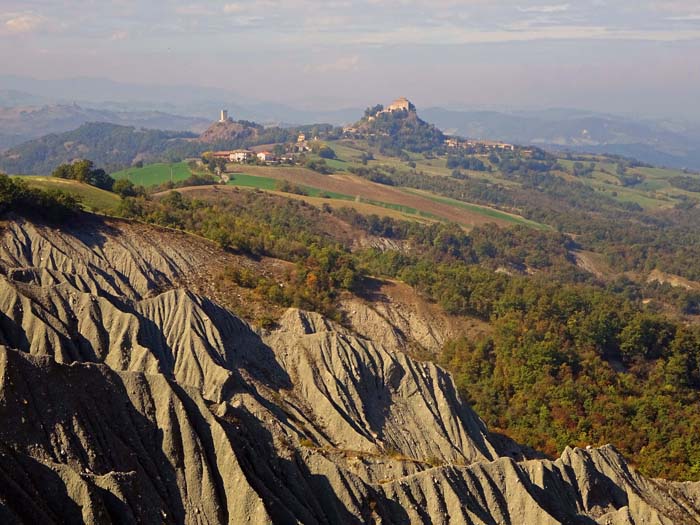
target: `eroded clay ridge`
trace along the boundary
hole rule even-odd
[[[260,334],[225,309],[192,291],[190,284],[213,255],[211,245],[182,235],[130,223],[85,218],[70,228],[58,230],[17,220],[7,223],[0,237],[0,523],[290,523],[681,524],[699,523],[700,485],[647,480],[634,472],[611,446],[596,450],[567,450],[558,461],[524,460],[518,446],[505,447],[491,437],[480,419],[459,399],[450,376],[433,365],[412,360],[391,344],[387,345],[356,335],[384,331],[387,316],[376,316],[378,326],[355,331],[339,327],[320,316],[290,309],[273,332]]]

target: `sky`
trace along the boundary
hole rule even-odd
[[[242,97],[318,109],[364,106],[406,95],[419,106],[466,108],[533,109],[567,107],[645,116],[700,117],[700,0],[287,0],[182,2],[175,0],[61,1],[39,0],[0,0],[0,68],[4,73],[41,78],[103,77],[126,82],[221,87],[240,93]]]

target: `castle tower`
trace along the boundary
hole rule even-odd
[[[415,111],[415,106],[405,97],[401,97],[397,99],[391,104],[387,107],[386,111],[390,112],[397,111]]]
[[[226,122],[228,119],[228,111],[224,109],[222,109],[220,114],[220,118],[219,122]]]

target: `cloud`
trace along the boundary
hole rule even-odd
[[[700,13],[696,13],[698,14],[690,14],[682,15],[667,17],[666,19],[670,21],[700,21]]]
[[[382,32],[373,32],[351,36],[349,44],[370,45],[456,45],[557,40],[581,41],[586,40],[651,41],[676,42],[700,39],[700,30],[660,30],[614,29],[604,26],[576,26],[558,25],[560,26],[539,27],[534,29],[480,31],[458,28],[444,28],[404,27]]]
[[[30,33],[35,31],[41,27],[45,20],[42,16],[31,13],[22,13],[18,14],[11,14],[8,19],[4,21],[4,27],[7,32],[15,34],[26,33]]]
[[[197,4],[189,4],[176,7],[175,11],[178,15],[189,16],[206,16],[211,15],[216,13],[211,8],[203,5]]]
[[[129,33],[128,32],[123,30],[119,30],[112,33],[111,37],[110,35],[110,40],[115,41],[125,40],[129,37]]]
[[[294,7],[294,2],[289,2],[282,4],[274,0],[259,0],[252,2],[244,2],[242,1],[227,3],[223,6],[223,12],[227,14],[236,14],[254,11],[257,12],[263,13],[269,10],[279,10],[283,7],[289,8]],[[301,7],[299,4],[297,8]]]
[[[243,12],[247,10],[247,7],[239,3],[226,3],[223,8],[224,13],[229,14],[235,14]]]
[[[534,13],[545,14],[560,13],[568,11],[570,8],[570,4],[566,4],[552,5],[545,5],[525,7],[518,7],[518,11],[525,13]]]
[[[334,61],[329,63],[319,64],[309,64],[304,67],[304,71],[310,73],[344,72],[355,71],[359,70],[360,61],[360,57],[356,55],[351,56],[341,57]]]

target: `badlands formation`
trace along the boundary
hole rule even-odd
[[[568,449],[553,462],[489,432],[477,415],[460,399],[450,376],[438,367],[411,359],[403,350],[411,345],[435,346],[441,336],[430,332],[430,319],[406,318],[382,305],[348,304],[351,327],[342,327],[316,314],[289,309],[272,331],[256,331],[195,286],[217,251],[204,241],[138,224],[83,216],[75,225],[60,230],[16,219],[6,221],[0,233],[0,523],[356,524],[677,525],[700,523],[700,484],[647,479],[635,472],[612,446],[595,449]]]

